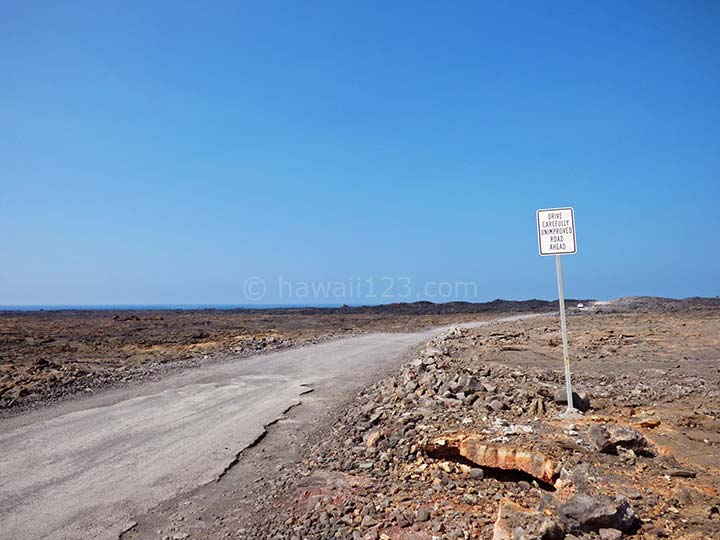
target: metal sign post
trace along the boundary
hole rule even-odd
[[[566,389],[566,393],[568,405],[566,414],[572,414],[575,410],[573,406],[570,366],[568,340],[565,309],[565,305],[563,285],[561,256],[556,254],[556,265],[558,288],[562,338]]]
[[[537,211],[538,240],[540,256],[555,255],[560,313],[567,402],[567,409],[564,415],[573,416],[580,414],[573,406],[573,396],[571,378],[568,341],[563,283],[561,255],[576,253],[576,242],[574,216],[574,210],[570,208],[558,208],[554,209],[545,209]]]

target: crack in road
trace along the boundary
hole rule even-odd
[[[267,427],[280,420],[288,411],[302,403],[300,397],[312,391],[307,380],[339,389],[357,388],[371,381],[375,372],[396,364],[404,351],[434,336],[436,331],[408,334],[369,334],[187,371],[139,388],[115,391],[110,400],[105,395],[84,400],[81,407],[71,403],[23,417],[22,423],[0,423],[0,530],[14,540],[56,539],[69,540],[89,538],[112,539],[131,529],[138,515],[207,483],[216,483],[237,465],[244,451],[259,444],[267,434]]]
[[[240,460],[244,453],[261,443],[268,433],[268,428],[276,424],[281,420],[285,418],[288,413],[293,409],[301,405],[303,400],[299,400],[292,404],[282,411],[278,417],[263,425],[263,430],[261,434],[236,454],[234,458],[216,478],[215,482],[219,482]],[[309,388],[300,394],[300,396],[309,394],[315,390],[313,388]]]

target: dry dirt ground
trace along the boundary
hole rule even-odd
[[[0,412],[31,406],[40,402],[96,391],[107,386],[158,378],[172,370],[199,365],[220,356],[244,356],[369,332],[406,332],[466,320],[481,320],[488,315],[481,313],[400,313],[356,310],[351,308],[346,314],[341,310],[284,310],[250,311],[196,310],[138,311],[66,311],[0,312]]]
[[[558,303],[539,300],[515,301],[496,300],[484,303],[451,302],[442,304],[420,302],[361,307],[276,309],[270,310],[120,310],[0,311],[0,415],[85,392],[91,393],[108,386],[157,378],[174,370],[201,365],[219,356],[243,356],[368,332],[405,332],[466,321],[477,321],[514,313],[540,313],[555,311]],[[618,300],[602,309],[624,311],[642,309],[662,311],[712,306],[718,303],[717,299],[694,298],[678,301],[654,298],[630,298]],[[573,308],[578,302],[591,303],[586,300],[567,300],[567,305]]]
[[[556,316],[493,324],[485,328],[452,330],[411,354],[401,369],[332,408],[312,394],[268,430],[264,440],[243,452],[219,482],[202,487],[142,516],[125,537],[185,540],[206,538],[279,539],[406,539],[485,538],[493,540],[659,538],[719,540],[720,531],[720,301],[694,298],[683,302],[639,298],[574,311],[569,320],[574,389],[590,399],[589,409],[578,419],[560,419],[563,380],[559,326]],[[552,304],[534,301],[529,305],[402,306],[398,308],[249,312],[185,311],[0,313],[0,407],[10,414],[46,401],[96,390],[108,385],[138,382],[189,366],[371,331],[405,331],[457,321],[495,318],[501,313],[553,310]]]
[[[564,386],[558,319],[546,317],[449,332],[415,353],[398,372],[362,391],[349,405],[335,412],[333,422],[300,439],[269,435],[267,446],[260,445],[241,457],[238,467],[244,474],[230,477],[221,492],[196,494],[164,509],[167,519],[155,524],[150,536],[130,531],[127,538],[362,539],[424,540],[452,538],[520,539],[636,539],[720,540],[720,308],[704,307],[675,311],[577,314],[568,320],[575,390],[589,396],[590,406],[581,418],[565,419],[558,417],[565,408],[555,390]],[[303,421],[302,406],[277,431]]]

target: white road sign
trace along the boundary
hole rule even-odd
[[[559,298],[561,329],[563,344],[563,355],[565,370],[567,409],[563,416],[572,418],[580,414],[574,407],[570,368],[569,352],[562,273],[561,254],[576,254],[576,242],[574,216],[574,208],[569,207],[565,208],[541,209],[536,211],[538,240],[540,255],[555,255]]]
[[[537,223],[538,239],[540,255],[544,256],[551,255],[574,254],[577,250],[573,208],[566,208],[542,209],[537,210]]]

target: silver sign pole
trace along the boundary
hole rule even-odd
[[[567,402],[567,409],[566,414],[571,415],[576,412],[573,406],[573,397],[571,381],[569,354],[568,340],[565,309],[565,303],[563,285],[561,256],[556,254],[556,264],[558,287],[561,324],[564,363],[565,371],[566,392]]]

